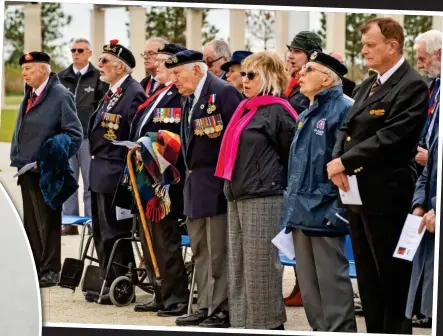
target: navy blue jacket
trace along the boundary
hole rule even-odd
[[[89,123],[88,134],[91,158],[90,175],[90,189],[95,192],[102,193],[114,194],[125,165],[127,152],[127,147],[113,145],[111,140],[109,140],[104,137],[108,130],[108,128],[102,126],[102,113],[103,99],[99,104],[99,106],[92,116]],[[120,118],[119,129],[113,131],[116,136],[115,141],[122,141],[129,140],[130,125],[138,108],[144,101],[146,97],[142,87],[132,76],[128,76],[121,85],[121,96],[117,102],[112,106],[108,112],[112,115]]]
[[[339,192],[337,188],[328,177],[326,166],[332,159],[332,153],[336,139],[336,135],[352,105],[352,100],[344,96],[341,85],[323,91],[316,96],[313,104],[299,116],[297,129],[290,149],[288,173],[288,185],[284,195],[284,206],[282,216],[282,226],[324,233],[348,233],[348,224],[339,217],[347,218],[346,210],[338,207]],[[332,221],[332,225],[326,225],[328,221]]]
[[[33,90],[27,86],[24,99],[19,108],[18,114],[12,140],[10,154],[11,166],[19,169],[29,163],[36,161],[41,148],[46,140],[53,137],[58,134],[63,133],[70,137],[71,142],[68,154],[69,158],[76,154],[80,147],[83,137],[83,132],[81,124],[76,112],[76,108],[73,94],[68,91],[60,82],[58,78],[55,74],[51,74],[48,82],[40,97],[33,107],[26,113],[27,102]]]
[[[223,192],[224,180],[214,176],[219,154],[222,139],[225,130],[233,114],[243,98],[239,91],[233,86],[208,72],[207,77],[198,100],[195,104],[193,109],[189,134],[189,138],[185,141],[185,122],[182,122],[181,136],[182,150],[187,170],[184,191],[184,215],[188,216],[195,219],[225,214],[227,211],[227,201]],[[220,117],[223,123],[223,129],[218,137],[211,138],[205,134],[199,136],[194,134],[194,120],[205,118],[211,116]],[[212,94],[216,94],[215,103],[215,109],[212,113],[208,114],[208,100]],[[187,116],[184,111],[183,116],[184,121]]]

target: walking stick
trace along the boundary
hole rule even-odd
[[[133,163],[131,159],[132,155],[138,148],[133,148],[128,152],[127,159],[128,169],[134,193],[144,232],[152,262],[156,278],[153,288],[154,288],[155,298],[156,302],[162,302],[162,293],[161,289],[162,283],[158,266],[156,256],[153,249],[151,237],[148,227],[140,196],[138,188],[136,183],[136,179],[134,171]]]

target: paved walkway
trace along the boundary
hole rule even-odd
[[[86,302],[79,287],[74,293],[70,290],[55,287],[42,289],[43,318],[44,322],[59,323],[104,324],[138,325],[157,326],[175,326],[175,318],[161,318],[152,313],[134,313],[134,303],[126,307],[104,306]],[[16,170],[9,166],[9,156],[10,144],[0,143],[0,181],[6,189],[22,218],[23,210],[20,190],[13,176]],[[311,330],[307,321],[303,308],[292,308],[287,308],[288,321],[285,325],[287,330],[307,331]],[[77,258],[80,240],[79,236],[62,237],[62,261],[67,257]],[[295,281],[293,269],[286,266],[284,273],[283,288],[284,295],[288,295],[291,291]],[[137,288],[136,291],[137,303],[145,303],[151,300],[151,296]],[[364,318],[357,316],[358,332],[365,332]],[[413,334],[426,335],[431,335],[431,329],[416,329]],[[353,283],[355,290],[357,290],[355,279]]]

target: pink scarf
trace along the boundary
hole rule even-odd
[[[237,108],[232,117],[226,129],[222,142],[215,174],[216,177],[232,180],[232,174],[235,164],[239,144],[239,140],[243,130],[247,126],[254,116],[259,106],[264,106],[272,104],[281,104],[296,121],[299,116],[286,99],[281,98],[268,95],[264,95],[249,99],[243,100]],[[242,117],[246,109],[250,111],[243,117]]]

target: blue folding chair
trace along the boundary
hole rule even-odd
[[[62,225],[73,225],[82,226],[81,240],[79,252],[79,259],[83,258],[82,257],[85,233],[87,225],[91,225],[92,223],[92,219],[91,217],[83,216],[77,216],[66,215],[62,216]]]
[[[187,313],[189,316],[192,312],[192,305],[194,296],[195,280],[195,266],[196,265],[192,264],[191,272],[192,274],[190,288],[190,292],[188,304],[188,309]],[[185,261],[187,250],[191,245],[190,244],[190,239],[188,235],[182,235],[181,238],[181,244],[183,248],[184,246],[184,255],[183,257]]]
[[[357,278],[357,276],[355,264],[355,258],[353,252],[352,246],[351,239],[350,235],[346,235],[345,246],[346,256],[349,262],[349,272],[350,278]]]

